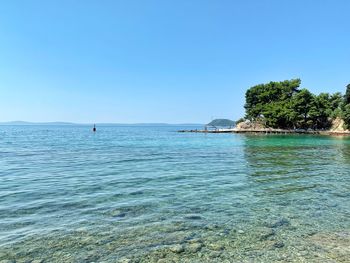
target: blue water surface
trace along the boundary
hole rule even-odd
[[[176,130],[198,128],[178,126],[99,126],[96,133],[91,132],[91,127],[83,125],[61,126],[0,126],[0,260],[11,262],[92,262],[320,262],[349,262],[350,250],[350,140],[346,137],[303,135],[257,135],[180,133]]]

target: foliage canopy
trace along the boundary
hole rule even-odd
[[[246,119],[253,121],[262,121],[267,127],[289,129],[326,129],[330,128],[333,119],[340,117],[344,119],[346,126],[350,127],[350,83],[347,87],[345,97],[340,92],[332,94],[326,93],[322,93],[318,95],[312,94],[307,88],[300,89],[301,79],[293,79],[280,82],[270,82],[266,84],[261,84],[254,86],[247,90],[246,95],[246,102],[245,106],[246,112]]]

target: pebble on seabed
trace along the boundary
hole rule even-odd
[[[184,248],[183,245],[177,244],[169,247],[170,251],[172,251],[174,253],[180,253],[184,252]]]
[[[224,249],[225,248],[221,245],[216,243],[213,243],[209,245],[208,248],[215,251],[220,251]]]
[[[275,230],[270,228],[263,228],[262,230],[261,228],[259,235],[259,239],[262,241],[266,240],[271,237],[275,235]]]
[[[189,252],[194,253],[195,253],[201,250],[203,246],[204,245],[198,242],[194,243],[192,243],[187,246],[186,248]]]
[[[116,262],[121,263],[131,263],[132,262],[131,259],[126,258],[122,258]]]
[[[184,217],[185,219],[190,220],[200,220],[203,218],[201,216],[197,215],[188,215]]]
[[[284,247],[284,243],[279,241],[273,244],[274,249],[275,248],[280,248]]]
[[[271,222],[267,222],[266,225],[267,227],[272,228],[278,228],[283,226],[287,226],[290,225],[290,221],[286,218],[280,218],[276,220]]]

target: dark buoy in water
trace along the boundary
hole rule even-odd
[[[96,132],[96,125],[94,123],[93,132]]]

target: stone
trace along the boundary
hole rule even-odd
[[[221,252],[215,251],[213,253],[213,251],[209,253],[209,257],[213,259],[217,259],[221,256]]]
[[[197,215],[187,215],[189,216],[185,216],[184,218],[190,220],[200,220],[203,218],[201,216]]]
[[[275,231],[274,230],[270,228],[265,228],[267,229],[262,229],[260,233],[259,232],[259,237],[260,241],[262,241],[266,240],[270,237],[275,235]]]
[[[121,259],[116,262],[119,263],[131,263],[132,262],[131,259],[125,258],[121,258]]]
[[[202,249],[203,245],[204,244],[198,243],[192,243],[188,245],[186,249],[187,250],[192,253],[196,253],[198,252]]]
[[[222,234],[226,236],[230,234],[230,229],[224,229]]]
[[[145,193],[142,191],[134,191],[136,192],[131,192],[130,195],[141,195]]]
[[[284,226],[288,226],[290,223],[288,219],[284,218],[279,218],[281,219],[275,220],[276,221],[266,223],[267,226],[271,228],[276,228]]]
[[[203,241],[202,240],[198,238],[193,238],[195,239],[190,239],[186,241],[191,244],[192,243],[203,243]]]
[[[212,230],[210,231],[216,230],[220,227],[216,224],[212,224],[205,226],[206,231],[207,230]]]
[[[124,212],[118,211],[120,210],[116,210],[112,212],[111,215],[112,217],[117,218],[124,218],[127,214]]]
[[[224,249],[225,248],[221,245],[216,243],[213,243],[209,245],[208,248],[215,251],[220,251]]]
[[[180,253],[184,252],[184,248],[183,245],[177,244],[169,247],[170,251],[172,251],[174,253]]]
[[[185,242],[189,242],[189,241],[194,239],[196,235],[195,233],[190,233],[188,236],[187,234],[183,241]]]
[[[277,243],[276,241],[273,245],[274,248],[280,248],[284,247],[284,243],[279,241]]]
[[[11,262],[15,263],[27,263],[31,262],[29,259],[25,258],[19,258],[21,259],[17,259]]]
[[[309,252],[307,251],[301,251],[297,253],[298,256],[305,257],[305,256],[309,255]]]

